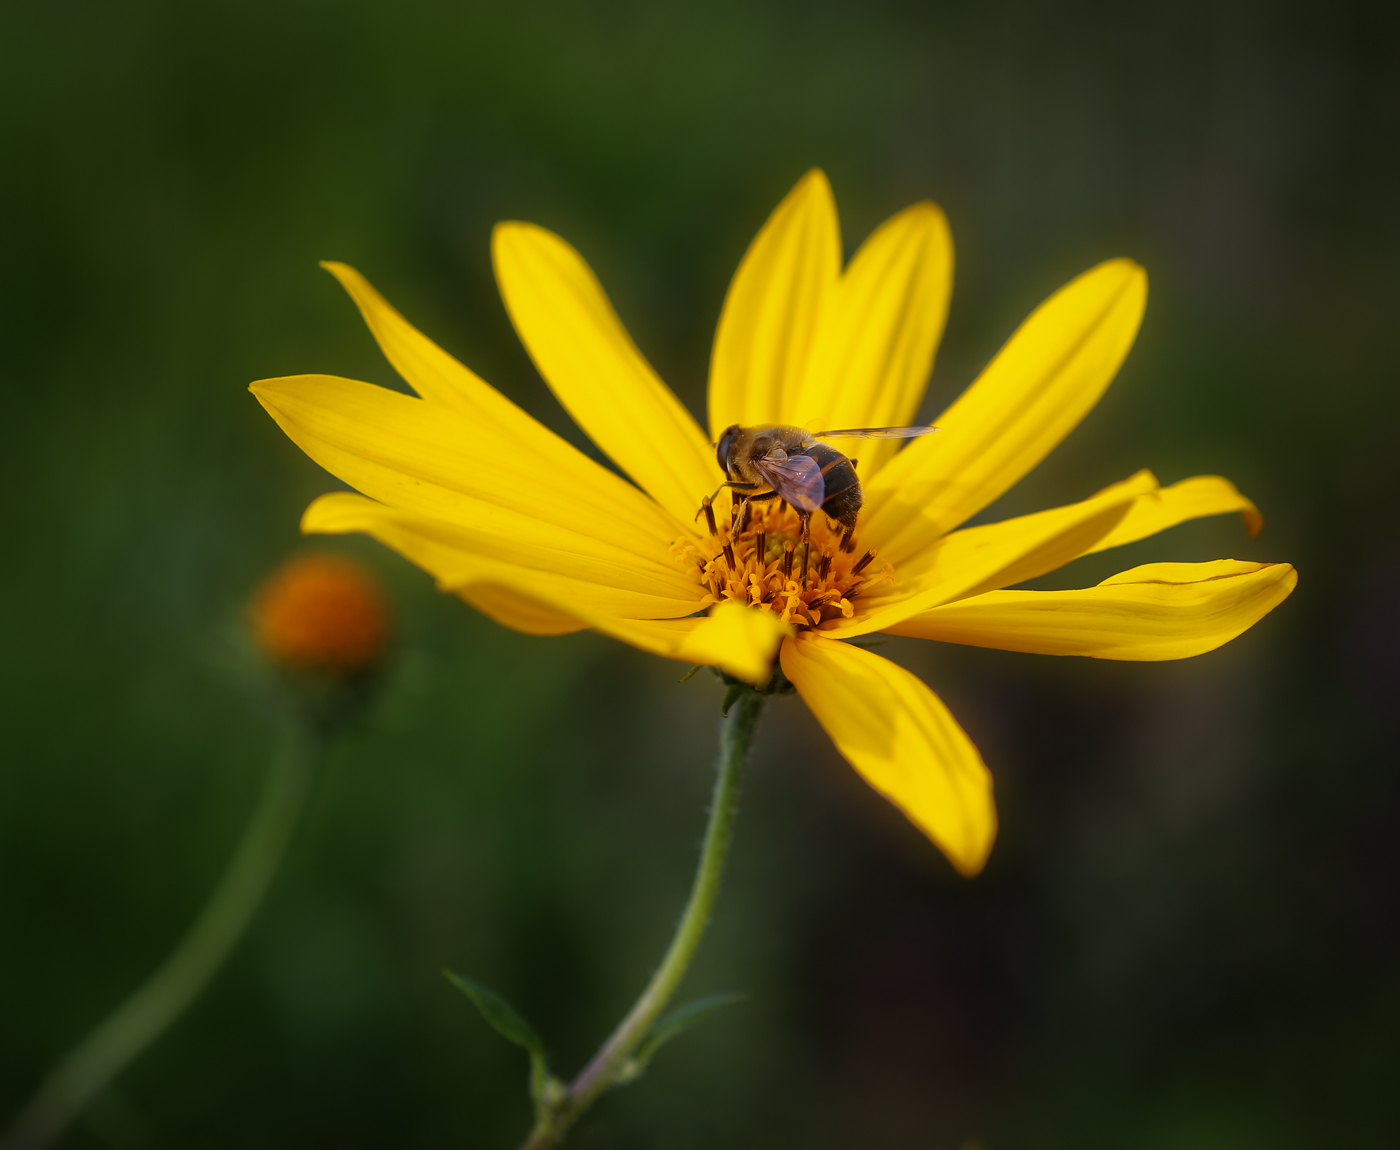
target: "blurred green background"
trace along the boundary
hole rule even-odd
[[[709,342],[728,277],[766,213],[809,165],[831,174],[849,247],[904,204],[931,196],[948,210],[958,251],[955,300],[924,415],[957,394],[1035,302],[1093,261],[1128,254],[1148,266],[1153,290],[1141,338],[1109,396],[1066,444],[995,510],[1015,513],[1077,498],[1147,465],[1165,481],[1222,472],[1260,503],[1269,525],[1251,542],[1234,519],[1193,524],[1060,576],[1070,584],[1151,559],[1288,558],[1302,571],[1293,599],[1229,648],[1182,664],[1107,664],[897,642],[885,648],[945,696],[995,770],[1003,827],[987,873],[969,883],[840,761],[798,701],[779,701],[764,720],[721,912],[686,989],[752,995],[661,1055],[647,1079],[605,1100],[577,1134],[578,1147],[1019,1148],[1386,1147],[1400,1137],[1400,861],[1394,848],[1400,642],[1396,353],[1400,91],[1394,4],[703,3],[9,2],[0,7],[0,348],[7,499],[0,674],[0,1114],[13,1113],[47,1066],[153,967],[206,897],[257,793],[271,732],[212,657],[249,592],[298,542],[300,509],[333,483],[287,441],[244,390],[255,377],[323,371],[400,386],[319,260],[353,262],[420,327],[553,427],[582,443],[514,340],[490,277],[489,226],[515,216],[558,229],[592,261],[641,347],[694,410],[702,411]],[[561,1069],[574,1070],[625,1008],[661,950],[687,885],[710,779],[719,685],[595,636],[527,639],[488,623],[388,552],[346,539],[393,588],[401,650],[372,721],[338,749],[268,909],[210,992],[67,1141],[76,1147],[510,1147],[527,1126],[523,1057],[488,1030],[438,972],[446,963],[506,992],[547,1035]]]

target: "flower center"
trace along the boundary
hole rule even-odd
[[[677,559],[694,573],[707,593],[702,601],[707,605],[728,599],[771,611],[801,629],[816,629],[828,620],[854,617],[856,599],[875,582],[895,582],[892,566],[885,562],[875,569],[876,551],[860,549],[854,534],[817,511],[811,518],[808,534],[804,538],[800,516],[784,501],[747,502],[735,496],[727,513],[718,510],[706,499],[701,513],[709,534],[703,540],[681,539],[672,547]]]

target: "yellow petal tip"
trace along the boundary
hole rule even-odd
[[[807,636],[783,646],[782,669],[845,758],[875,790],[891,801],[949,860],[962,875],[970,877],[982,870],[995,838],[997,821],[990,774],[974,744],[934,693],[909,671],[866,650],[817,636]]]
[[[961,876],[969,879],[977,877],[983,870],[990,855],[995,838],[996,826],[992,825],[984,843],[977,844],[976,848],[959,854],[955,853],[944,846],[943,850],[950,863]]]
[[[492,241],[493,247],[515,235],[531,232],[545,232],[543,228],[525,221],[515,220],[504,220],[494,223],[492,230]]]

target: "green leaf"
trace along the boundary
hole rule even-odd
[[[471,1000],[487,1023],[506,1039],[524,1048],[529,1054],[531,1068],[530,1085],[532,1097],[539,1105],[553,1080],[548,1072],[543,1042],[532,1026],[501,996],[483,985],[445,968],[443,974]]]
[[[631,1061],[635,1067],[633,1075],[640,1073],[659,1048],[719,1009],[745,1000],[748,996],[740,993],[720,993],[701,998],[677,1009],[658,1021],[633,1054]]]
[[[751,689],[747,684],[736,683],[729,686],[721,705],[721,714],[726,717],[733,706],[745,693]]]
[[[544,1053],[542,1040],[526,1020],[501,996],[483,985],[449,970],[443,970],[446,977],[473,1002],[485,1020],[505,1038],[533,1053]]]

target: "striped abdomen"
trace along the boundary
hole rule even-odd
[[[817,441],[803,447],[800,453],[810,456],[817,462],[824,478],[824,496],[822,511],[831,518],[838,521],[852,532],[864,499],[855,466],[849,458],[826,443]]]

